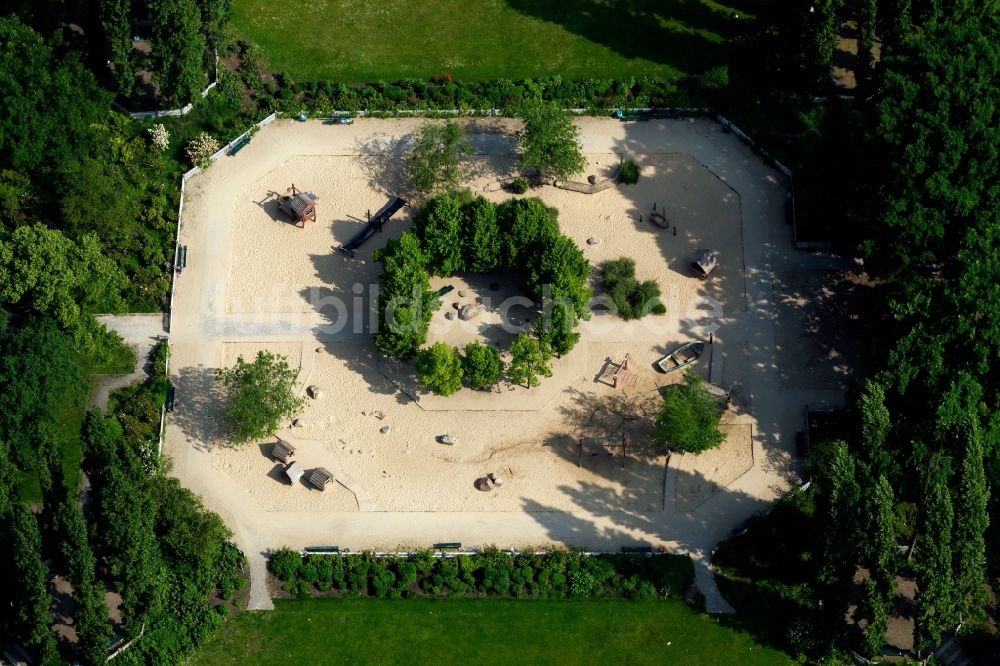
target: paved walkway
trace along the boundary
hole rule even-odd
[[[273,607],[265,586],[267,552],[285,545],[297,548],[322,542],[358,550],[426,546],[432,541],[456,541],[468,546],[499,544],[512,547],[551,544],[615,552],[623,545],[654,544],[694,557],[697,584],[710,612],[733,612],[716,588],[710,565],[711,552],[740,521],[767,508],[790,487],[795,433],[802,428],[803,404],[841,404],[841,390],[816,388],[805,371],[782,366],[778,357],[783,351],[774,336],[778,311],[774,286],[788,270],[829,270],[845,265],[836,257],[794,251],[783,214],[785,189],[782,177],[733,136],[722,133],[717,125],[705,120],[672,120],[629,123],[595,119],[580,119],[585,152],[639,154],[688,152],[741,196],[747,311],[724,313],[716,336],[723,351],[729,338],[746,342],[746,354],[722,353],[728,376],[740,376],[753,418],[754,467],[691,513],[677,513],[671,500],[662,512],[457,512],[447,514],[447,533],[442,532],[442,514],[429,512],[265,513],[234,479],[215,470],[198,427],[175,417],[168,422],[165,452],[173,458],[173,472],[227,522],[250,560],[251,582],[250,609]],[[175,372],[208,372],[217,365],[217,349],[223,341],[266,334],[268,340],[311,338],[317,322],[308,315],[290,315],[280,322],[269,316],[256,323],[244,316],[225,313],[225,286],[230,229],[225,212],[216,216],[212,224],[189,224],[191,206],[186,205],[182,241],[192,248],[211,248],[216,259],[194,271],[190,268],[178,279],[171,337]],[[243,153],[239,176],[247,183],[259,178],[281,160],[293,157],[272,149],[265,159],[255,153],[261,141],[257,138]],[[315,154],[357,154],[358,144],[332,128],[315,144]],[[353,128],[360,132],[371,122],[380,133],[391,125],[360,119]],[[482,141],[482,147],[508,151],[504,140]],[[212,173],[233,169],[233,159],[213,165]],[[289,131],[277,123],[261,133]]]
[[[88,408],[93,407],[107,408],[110,392],[127,386],[145,377],[147,371],[146,362],[150,352],[157,340],[157,336],[164,334],[162,313],[155,314],[111,315],[101,315],[97,317],[98,321],[121,335],[126,344],[132,348],[135,354],[136,361],[134,370],[130,373],[121,375],[94,375],[95,388],[88,401]]]

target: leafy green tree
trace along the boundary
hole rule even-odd
[[[720,445],[726,437],[719,429],[721,411],[719,403],[704,386],[704,381],[699,375],[685,374],[685,383],[670,386],[665,393],[663,402],[655,419],[655,437],[657,442],[679,450],[697,454]]]
[[[585,169],[587,162],[583,155],[578,128],[574,125],[572,115],[562,109],[555,103],[544,103],[540,102],[526,108],[523,114],[524,128],[518,139],[523,165],[527,168],[536,170],[543,179],[564,179]]]
[[[867,559],[870,576],[865,589],[868,625],[863,634],[868,655],[876,655],[885,642],[889,609],[895,592],[895,583],[897,551],[894,508],[894,495],[891,485],[885,476],[880,476],[875,483],[874,492],[866,496],[867,529],[863,533],[862,537],[866,542]]]
[[[857,18],[858,28],[857,55],[855,67],[855,76],[859,86],[866,87],[873,74],[874,66],[874,49],[876,37],[878,0],[855,0],[855,10]]]
[[[807,37],[806,63],[807,71],[816,85],[824,85],[829,81],[833,54],[836,44],[839,28],[838,12],[844,0],[814,0],[811,4],[809,11],[810,22],[806,33]]]
[[[0,240],[0,301],[14,305],[19,309],[50,315],[66,330],[73,334],[80,351],[93,349],[93,321],[85,315],[100,309],[119,311],[122,307],[120,295],[124,282],[124,276],[115,264],[104,255],[96,236],[84,234],[78,245],[56,230],[36,224],[15,229],[7,240]]]
[[[464,350],[464,356],[462,360],[465,372],[465,377],[472,389],[483,390],[495,386],[500,379],[504,369],[503,362],[499,353],[496,349],[476,341],[467,344]]]
[[[955,511],[954,540],[954,564],[957,610],[967,617],[972,609],[980,607],[985,600],[986,569],[987,565],[985,535],[990,522],[988,507],[990,494],[983,463],[983,450],[982,437],[978,423],[974,417],[969,417],[960,430],[965,449],[956,490],[953,494]]]
[[[886,447],[888,437],[892,426],[890,414],[885,404],[885,391],[883,386],[878,382],[868,379],[864,384],[858,399],[858,407],[860,418],[860,441],[864,454],[864,459],[870,466],[873,474],[877,476],[887,472],[891,460]]]
[[[96,0],[96,6],[100,31],[100,39],[103,53],[107,61],[112,67],[117,92],[126,97],[130,96],[135,88],[135,60],[133,55],[132,32],[132,0]]]
[[[956,593],[953,566],[953,534],[954,510],[948,487],[948,477],[939,469],[930,472],[928,481],[929,486],[923,512],[921,527],[917,537],[916,548],[918,559],[915,566],[918,591],[916,602],[915,646],[920,652],[940,642],[942,630],[953,628],[955,623]]]
[[[511,382],[530,388],[539,384],[539,376],[550,377],[552,373],[549,363],[549,350],[537,339],[526,334],[521,334],[515,339],[510,348],[511,362],[508,371],[508,376]]]
[[[543,303],[543,315],[535,323],[535,334],[543,344],[558,356],[569,353],[575,346],[580,338],[580,334],[575,330],[578,322],[577,313],[572,303],[564,299],[549,300]]]
[[[49,630],[53,620],[51,609],[52,598],[48,590],[48,570],[42,559],[41,537],[36,519],[26,504],[14,501],[9,518],[9,533],[11,558],[8,581],[13,590],[12,598],[14,605],[14,634],[43,661],[49,661],[56,656],[54,634]]]
[[[296,395],[295,383],[298,372],[289,366],[286,357],[266,351],[259,351],[253,362],[246,362],[241,355],[232,368],[218,370],[217,377],[227,392],[227,416],[230,423],[230,437],[234,443],[241,444],[268,436],[280,428],[281,422],[300,411],[304,403],[304,399]]]
[[[422,386],[439,395],[445,396],[453,394],[461,387],[464,373],[462,359],[457,349],[441,341],[428,348],[418,351],[415,358],[415,365]]]
[[[868,624],[863,631],[863,640],[866,654],[872,657],[877,656],[880,652],[881,648],[885,645],[888,622],[888,606],[884,595],[874,580],[868,580],[865,585],[865,604],[867,611]]]
[[[414,222],[414,228],[421,241],[421,245],[426,255],[426,268],[432,275],[449,276],[463,269],[462,243],[463,231],[462,201],[457,195],[443,194],[429,200],[418,213]]]
[[[74,603],[74,625],[78,638],[78,648],[82,663],[97,666],[106,663],[109,643],[115,634],[109,620],[104,588],[99,582],[91,580],[78,586],[74,585],[73,595]]]
[[[666,310],[660,299],[660,290],[658,284],[651,280],[640,283],[635,276],[635,264],[631,258],[622,257],[618,259],[605,262],[600,266],[602,285],[615,307],[617,314],[625,320],[637,319],[650,314],[663,314]]]
[[[196,0],[154,0],[149,3],[152,24],[153,77],[159,88],[160,96],[171,103],[181,105],[193,101],[207,82],[204,67],[205,37],[202,32],[201,14]]]
[[[463,238],[462,249],[466,270],[476,272],[486,272],[499,268],[501,261],[501,243],[496,208],[493,203],[481,196],[477,197],[461,206]]]
[[[384,355],[407,360],[413,357],[426,340],[430,319],[433,313],[440,305],[440,301],[430,288],[429,277],[425,268],[427,258],[416,236],[410,233],[403,233],[399,239],[390,241],[385,247],[374,252],[372,257],[383,264],[383,272],[378,279],[380,289],[378,299],[378,327],[375,337],[376,348]]]
[[[531,265],[560,233],[554,212],[546,208],[539,198],[525,198],[523,199],[510,199],[497,206],[497,218],[501,233],[502,265],[507,268],[522,269]]]
[[[576,317],[589,318],[589,304],[594,292],[589,286],[591,267],[588,261],[572,239],[558,233],[541,253],[537,263],[533,263],[529,269],[530,276],[528,286],[530,292],[536,297],[543,297],[548,290],[553,299],[561,300],[574,306]]]
[[[6,440],[0,437],[0,525],[3,525],[6,518],[11,510],[13,501],[16,496],[15,478],[16,470],[12,460],[10,448]]]
[[[200,11],[201,23],[206,45],[206,66],[214,66],[214,63],[208,60],[210,58],[214,59],[215,54],[220,46],[232,13],[232,0],[196,0]]]
[[[452,190],[458,187],[462,178],[460,163],[461,159],[472,152],[473,147],[466,137],[463,127],[453,122],[441,123],[427,122],[417,132],[414,143],[406,158],[406,169],[415,189],[423,193],[430,193],[440,189]]]

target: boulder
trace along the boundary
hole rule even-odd
[[[292,423],[293,427],[300,428],[305,426],[308,422],[303,418],[295,418]]]
[[[390,431],[390,426],[387,425],[380,428],[380,433],[384,435],[384,434],[388,434]]]
[[[451,436],[447,434],[438,437],[438,442],[444,444],[448,445],[452,445],[456,444],[457,440]]]
[[[451,311],[446,311],[444,317],[448,320],[454,320],[456,315],[455,314],[455,313]]]
[[[592,237],[587,239],[587,241],[586,241],[588,245],[596,245],[600,243],[600,239]]]
[[[468,304],[459,309],[459,318],[464,321],[472,319],[481,314],[484,308],[479,304]]]
[[[322,396],[322,390],[319,386],[312,385],[307,388],[308,394],[314,399],[320,399]]]

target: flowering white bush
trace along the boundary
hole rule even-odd
[[[161,151],[166,150],[169,146],[169,142],[170,136],[169,132],[163,124],[156,124],[147,130],[150,136],[152,144]]]
[[[193,164],[202,168],[206,168],[209,164],[209,158],[220,149],[220,144],[215,138],[206,132],[202,133],[187,143],[186,154]]]

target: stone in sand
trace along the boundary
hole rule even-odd
[[[384,426],[380,428],[380,432],[381,434],[385,434],[389,433],[390,429],[390,426]]]
[[[464,290],[459,290],[457,293],[459,297],[465,297],[466,295],[466,291]]]
[[[484,309],[482,305],[476,304],[467,304],[460,309],[459,314],[459,319],[467,321],[481,314]]]
[[[600,243],[600,239],[592,237],[587,239],[587,244],[592,245],[596,245]]]
[[[319,387],[314,385],[310,385],[307,390],[310,396],[314,399],[320,399],[322,396],[322,389]]]
[[[456,444],[457,440],[451,436],[447,434],[438,437],[438,441],[443,444],[452,445]]]
[[[455,314],[455,313],[451,311],[447,311],[444,316],[448,320],[454,320],[456,315]]]
[[[298,419],[294,419],[292,425],[297,428],[300,428],[305,426],[307,422],[304,418],[296,418]]]

